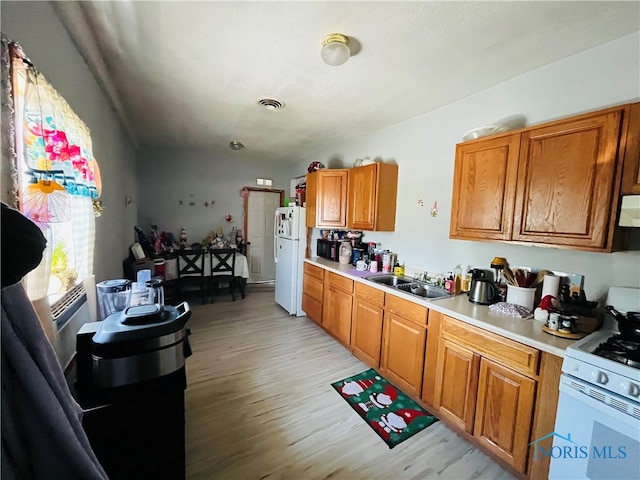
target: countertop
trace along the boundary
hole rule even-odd
[[[468,301],[468,297],[462,294],[442,299],[428,300],[385,285],[377,284],[363,279],[363,277],[376,274],[357,271],[352,264],[344,265],[322,258],[316,257],[305,259],[307,263],[321,267],[354,280],[363,282],[367,285],[404,298],[415,303],[456,318],[470,324],[513,340],[560,357],[564,357],[566,348],[576,340],[570,340],[548,334],[542,330],[542,322],[532,319],[518,319],[491,312],[487,306],[477,305]]]

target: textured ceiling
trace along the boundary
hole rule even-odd
[[[640,2],[310,2],[183,2],[118,1],[114,2],[55,2],[56,10],[139,147],[226,147],[231,139],[241,141],[247,148],[232,155],[255,156],[275,160],[293,160],[319,143],[357,137],[426,112],[533,69],[631,33],[640,29]],[[324,35],[337,31],[351,37],[352,57],[342,66],[330,67],[320,60],[320,44]],[[255,103],[264,97],[278,99],[287,105],[283,111],[267,111]]]

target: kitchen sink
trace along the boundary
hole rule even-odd
[[[381,275],[373,275],[365,277],[364,278],[369,281],[390,286],[396,287],[396,286],[408,284],[412,282],[412,280],[408,278],[396,276],[391,274],[385,274]]]
[[[407,283],[405,284],[400,284],[395,287],[400,290],[419,296],[430,299],[435,299],[449,297],[453,295],[446,290],[438,287],[426,284],[420,283]]]
[[[365,277],[363,279],[376,283],[386,285],[405,292],[431,300],[436,299],[449,297],[453,295],[445,289],[421,282],[417,282],[411,278],[405,277],[401,277],[390,274],[378,274]]]

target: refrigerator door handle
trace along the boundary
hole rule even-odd
[[[274,226],[274,262],[277,263],[277,257],[278,231],[278,223],[279,215],[277,209],[275,213]]]

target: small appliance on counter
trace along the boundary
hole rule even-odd
[[[131,281],[126,279],[111,279],[96,284],[96,289],[99,308],[100,318],[102,321],[112,314],[124,310],[129,302],[129,296],[131,292]]]
[[[491,280],[484,278],[477,278],[472,280],[472,284],[469,293],[469,301],[481,305],[489,305],[499,301],[499,290]]]
[[[317,239],[316,254],[319,258],[320,257],[335,261],[339,261],[339,254],[340,240],[332,240],[319,238]]]
[[[130,291],[128,307],[107,316],[103,321],[88,323],[82,326],[76,337],[77,365],[76,396],[84,410],[83,425],[93,449],[110,479],[139,478],[185,478],[184,391],[186,387],[185,359],[191,354],[186,326],[191,314],[188,303],[184,302],[176,307],[163,304],[163,283],[151,280],[134,301]],[[107,301],[112,297],[103,295],[100,301]],[[101,311],[107,308],[101,304]]]

